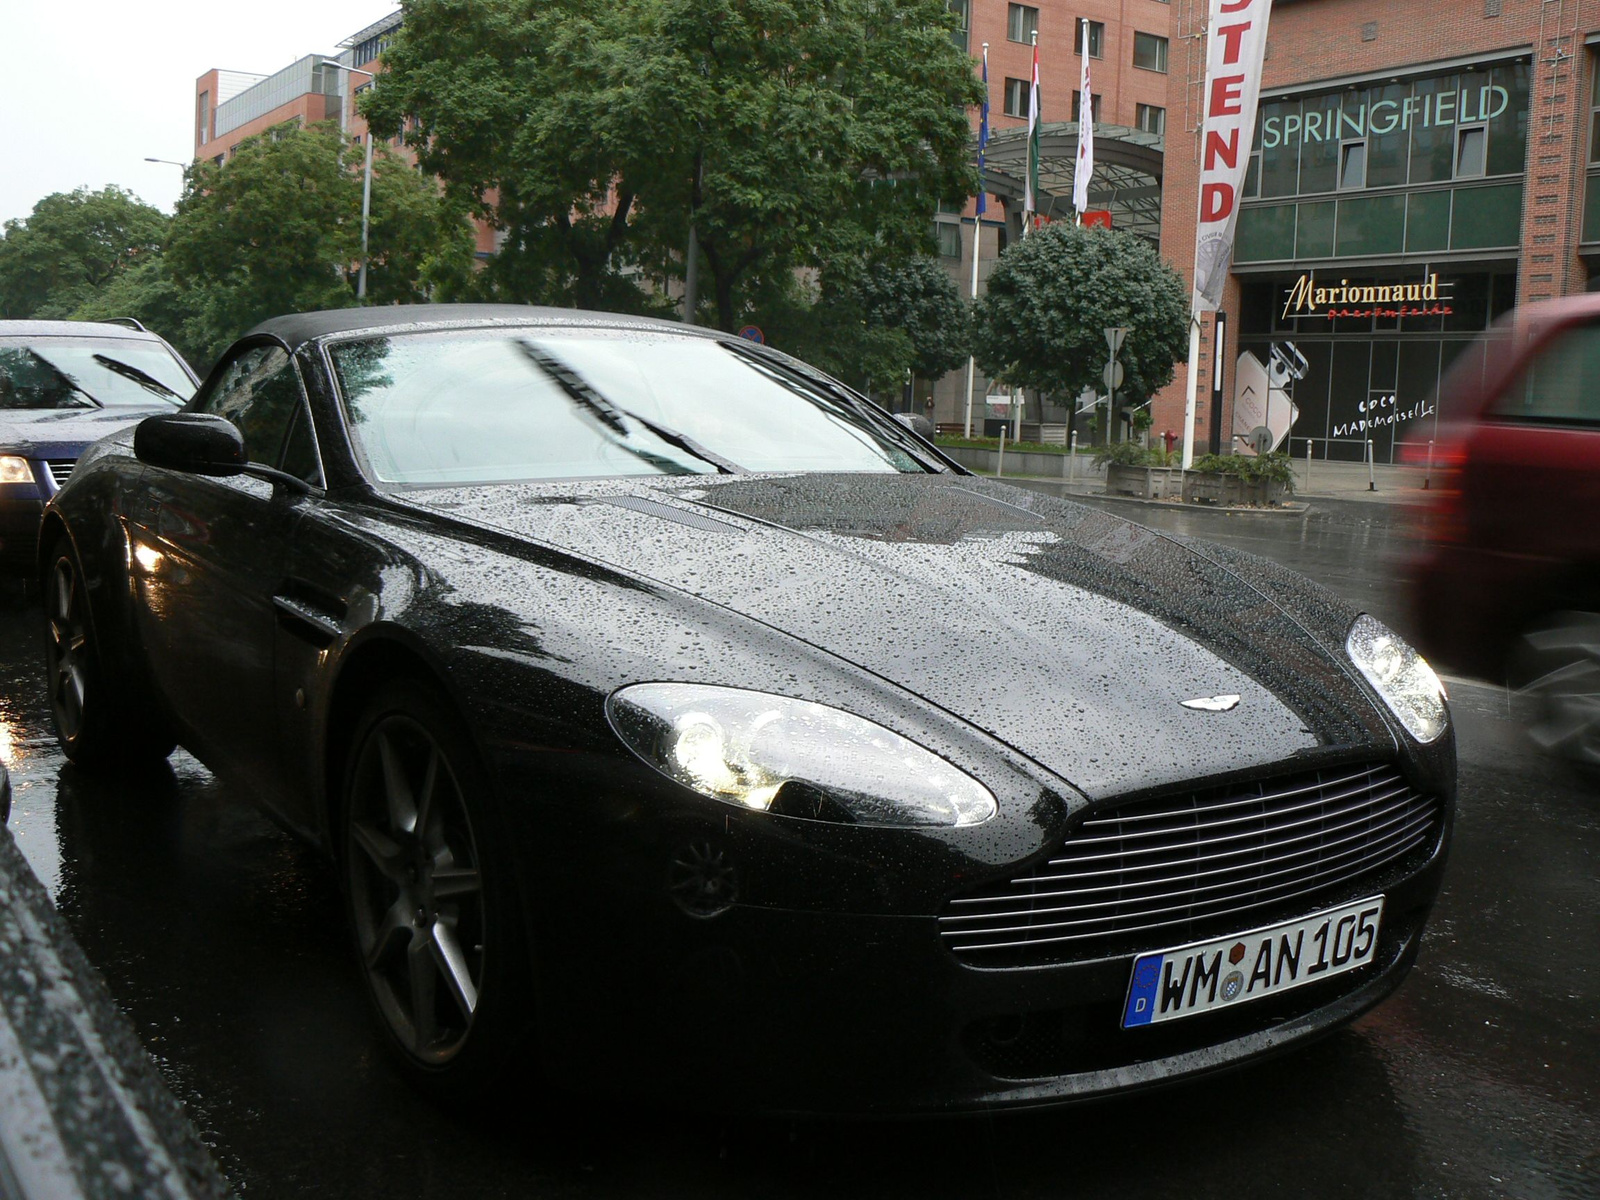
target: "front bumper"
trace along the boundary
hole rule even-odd
[[[1120,1022],[1135,954],[1012,968],[974,967],[949,953],[934,916],[861,915],[735,905],[713,916],[691,916],[662,895],[662,861],[618,855],[604,872],[612,884],[630,878],[643,887],[589,890],[580,912],[557,893],[533,896],[529,916],[541,983],[539,1003],[543,1059],[551,1078],[567,1086],[728,1111],[894,1115],[1047,1106],[1184,1080],[1277,1053],[1331,1031],[1374,1006],[1398,986],[1415,960],[1425,920],[1440,889],[1449,821],[1436,845],[1392,874],[1363,881],[1346,896],[1318,898],[1305,912],[1378,890],[1387,896],[1384,921],[1374,963],[1334,979],[1153,1027],[1124,1030]],[[758,873],[760,850],[727,839],[729,865]],[[821,897],[833,890],[821,861],[812,861],[812,883]],[[1172,944],[1159,939],[1143,953]]]
[[[38,540],[44,501],[34,484],[0,484],[0,574],[11,576],[33,576],[37,570]]]

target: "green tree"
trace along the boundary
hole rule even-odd
[[[6,221],[0,244],[0,318],[65,318],[119,278],[158,253],[170,218],[122,188],[110,186],[94,193],[83,187],[69,193],[56,193],[40,199],[27,219]]]
[[[189,305],[184,340],[200,357],[212,357],[243,331],[263,319],[284,313],[351,306],[357,302],[355,281],[360,252],[361,177],[359,147],[347,143],[332,123],[301,128],[287,127],[244,141],[222,167],[205,161],[192,168],[165,249],[166,271]],[[375,150],[369,245],[369,300],[382,303],[424,299],[434,278],[459,282],[471,267],[471,233],[459,213],[441,202],[436,185],[380,145]]]
[[[965,363],[969,353],[969,308],[948,271],[933,256],[916,255],[900,263],[873,264],[859,272],[852,284],[867,320],[881,328],[905,331],[913,349],[908,366],[918,376],[937,377]]]
[[[489,281],[509,297],[637,309],[665,290],[638,282],[682,279],[691,223],[698,239],[706,297],[722,328],[733,330],[786,272],[873,250],[901,258],[926,245],[935,202],[963,198],[974,189],[965,108],[979,97],[970,62],[948,39],[952,18],[940,0],[413,0],[366,111],[381,133],[408,127],[423,166],[507,233]]]
[[[1108,351],[1103,329],[1118,326],[1129,329],[1119,355],[1126,375],[1118,397],[1137,404],[1173,379],[1175,363],[1187,352],[1188,293],[1182,278],[1145,239],[1124,231],[1054,224],[1008,247],[989,278],[987,291],[974,308],[973,342],[979,366],[992,377],[1057,396],[1072,398],[1088,387],[1101,388]]]

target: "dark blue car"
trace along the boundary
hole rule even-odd
[[[91,443],[154,413],[171,411],[190,398],[199,379],[168,342],[134,324],[71,321],[0,321],[0,574],[28,574],[34,570],[42,508],[65,481],[82,451]]]

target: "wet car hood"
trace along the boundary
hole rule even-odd
[[[1308,580],[1255,557],[1159,534],[1095,509],[968,476],[801,475],[674,478],[429,490],[406,493],[402,502],[578,555],[699,598],[834,654],[984,730],[1096,798],[1357,747],[1384,758],[1395,751],[1393,735],[1344,662],[1342,644],[1354,610]],[[1230,711],[1195,710],[1182,702],[1224,695],[1241,697]]]
[[[40,457],[48,457],[58,453],[75,457],[84,446],[134,424],[152,414],[177,412],[176,406],[156,401],[148,405],[119,405],[103,408],[0,410],[0,440],[6,445]]]

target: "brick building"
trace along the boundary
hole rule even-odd
[[[1281,434],[1292,412],[1291,452],[1360,460],[1369,436],[1378,462],[1399,458],[1407,441],[1425,445],[1437,420],[1432,398],[1441,374],[1462,355],[1482,353],[1473,338],[1515,303],[1583,291],[1600,271],[1600,98],[1594,55],[1600,39],[1600,0],[1449,0],[1427,4],[1373,0],[1277,0],[1272,14],[1257,131],[1241,209],[1232,275],[1221,306],[1230,315],[1220,443],[1233,446],[1264,425]],[[1175,0],[1162,253],[1187,274],[1192,261],[1199,149],[1198,122],[1203,54],[1197,32],[1205,10],[1194,0]],[[1186,369],[1154,402],[1155,429],[1182,429]],[[1200,388],[1196,449],[1205,449],[1211,430],[1207,386]],[[1213,322],[1206,320],[1203,341],[1210,353]]]
[[[1272,14],[1260,114],[1223,309],[1229,318],[1220,422],[1210,416],[1213,322],[1205,319],[1195,448],[1234,447],[1264,428],[1296,452],[1359,459],[1370,435],[1378,461],[1388,461],[1431,426],[1430,400],[1440,376],[1494,318],[1516,302],[1584,290],[1600,267],[1600,0],[1277,0]],[[1001,250],[1019,235],[1033,36],[1039,41],[1043,133],[1040,211],[1070,220],[1081,48],[1087,48],[1094,76],[1096,169],[1089,205],[1110,212],[1114,223],[1157,241],[1165,258],[1188,275],[1193,254],[1207,0],[948,0],[963,24],[955,39],[976,61],[988,42],[991,137],[986,180],[992,203],[980,223],[972,205],[933,216],[939,252],[965,295],[977,249],[979,289]],[[197,80],[196,157],[223,157],[243,138],[284,123],[341,116],[354,136],[366,136],[353,95],[371,82],[313,54],[266,78],[211,70]],[[963,423],[969,397],[965,370],[918,383],[914,406],[941,423]],[[338,62],[369,70],[402,19],[398,11],[346,40]],[[1186,368],[1180,363],[1176,379],[1152,404],[1155,431],[1183,430]],[[1069,407],[1031,397],[1025,420],[1064,423]],[[986,405],[991,382],[978,376],[970,393],[975,424],[1005,409]],[[493,252],[493,234],[480,228],[480,253]]]
[[[975,225],[975,206],[935,215],[938,249],[965,295],[970,290],[974,229],[979,228],[979,290],[1003,247],[1020,236],[1033,33],[1038,33],[1041,92],[1041,153],[1039,213],[1046,219],[1072,220],[1071,193],[1079,127],[1080,52],[1086,36],[1092,76],[1096,170],[1090,190],[1090,208],[1111,212],[1113,223],[1159,241],[1162,229],[1163,152],[1170,107],[1173,5],[1163,0],[1040,0],[1027,4],[1001,0],[950,0],[963,25],[956,42],[978,61],[984,42],[989,44],[990,140],[985,184],[993,200],[979,227]],[[916,406],[941,424],[965,423],[967,375],[963,369],[936,381],[919,381]],[[974,425],[1005,412],[1010,396],[979,374],[973,388]],[[1032,397],[1023,406],[1026,421],[1066,422],[1067,407]]]

